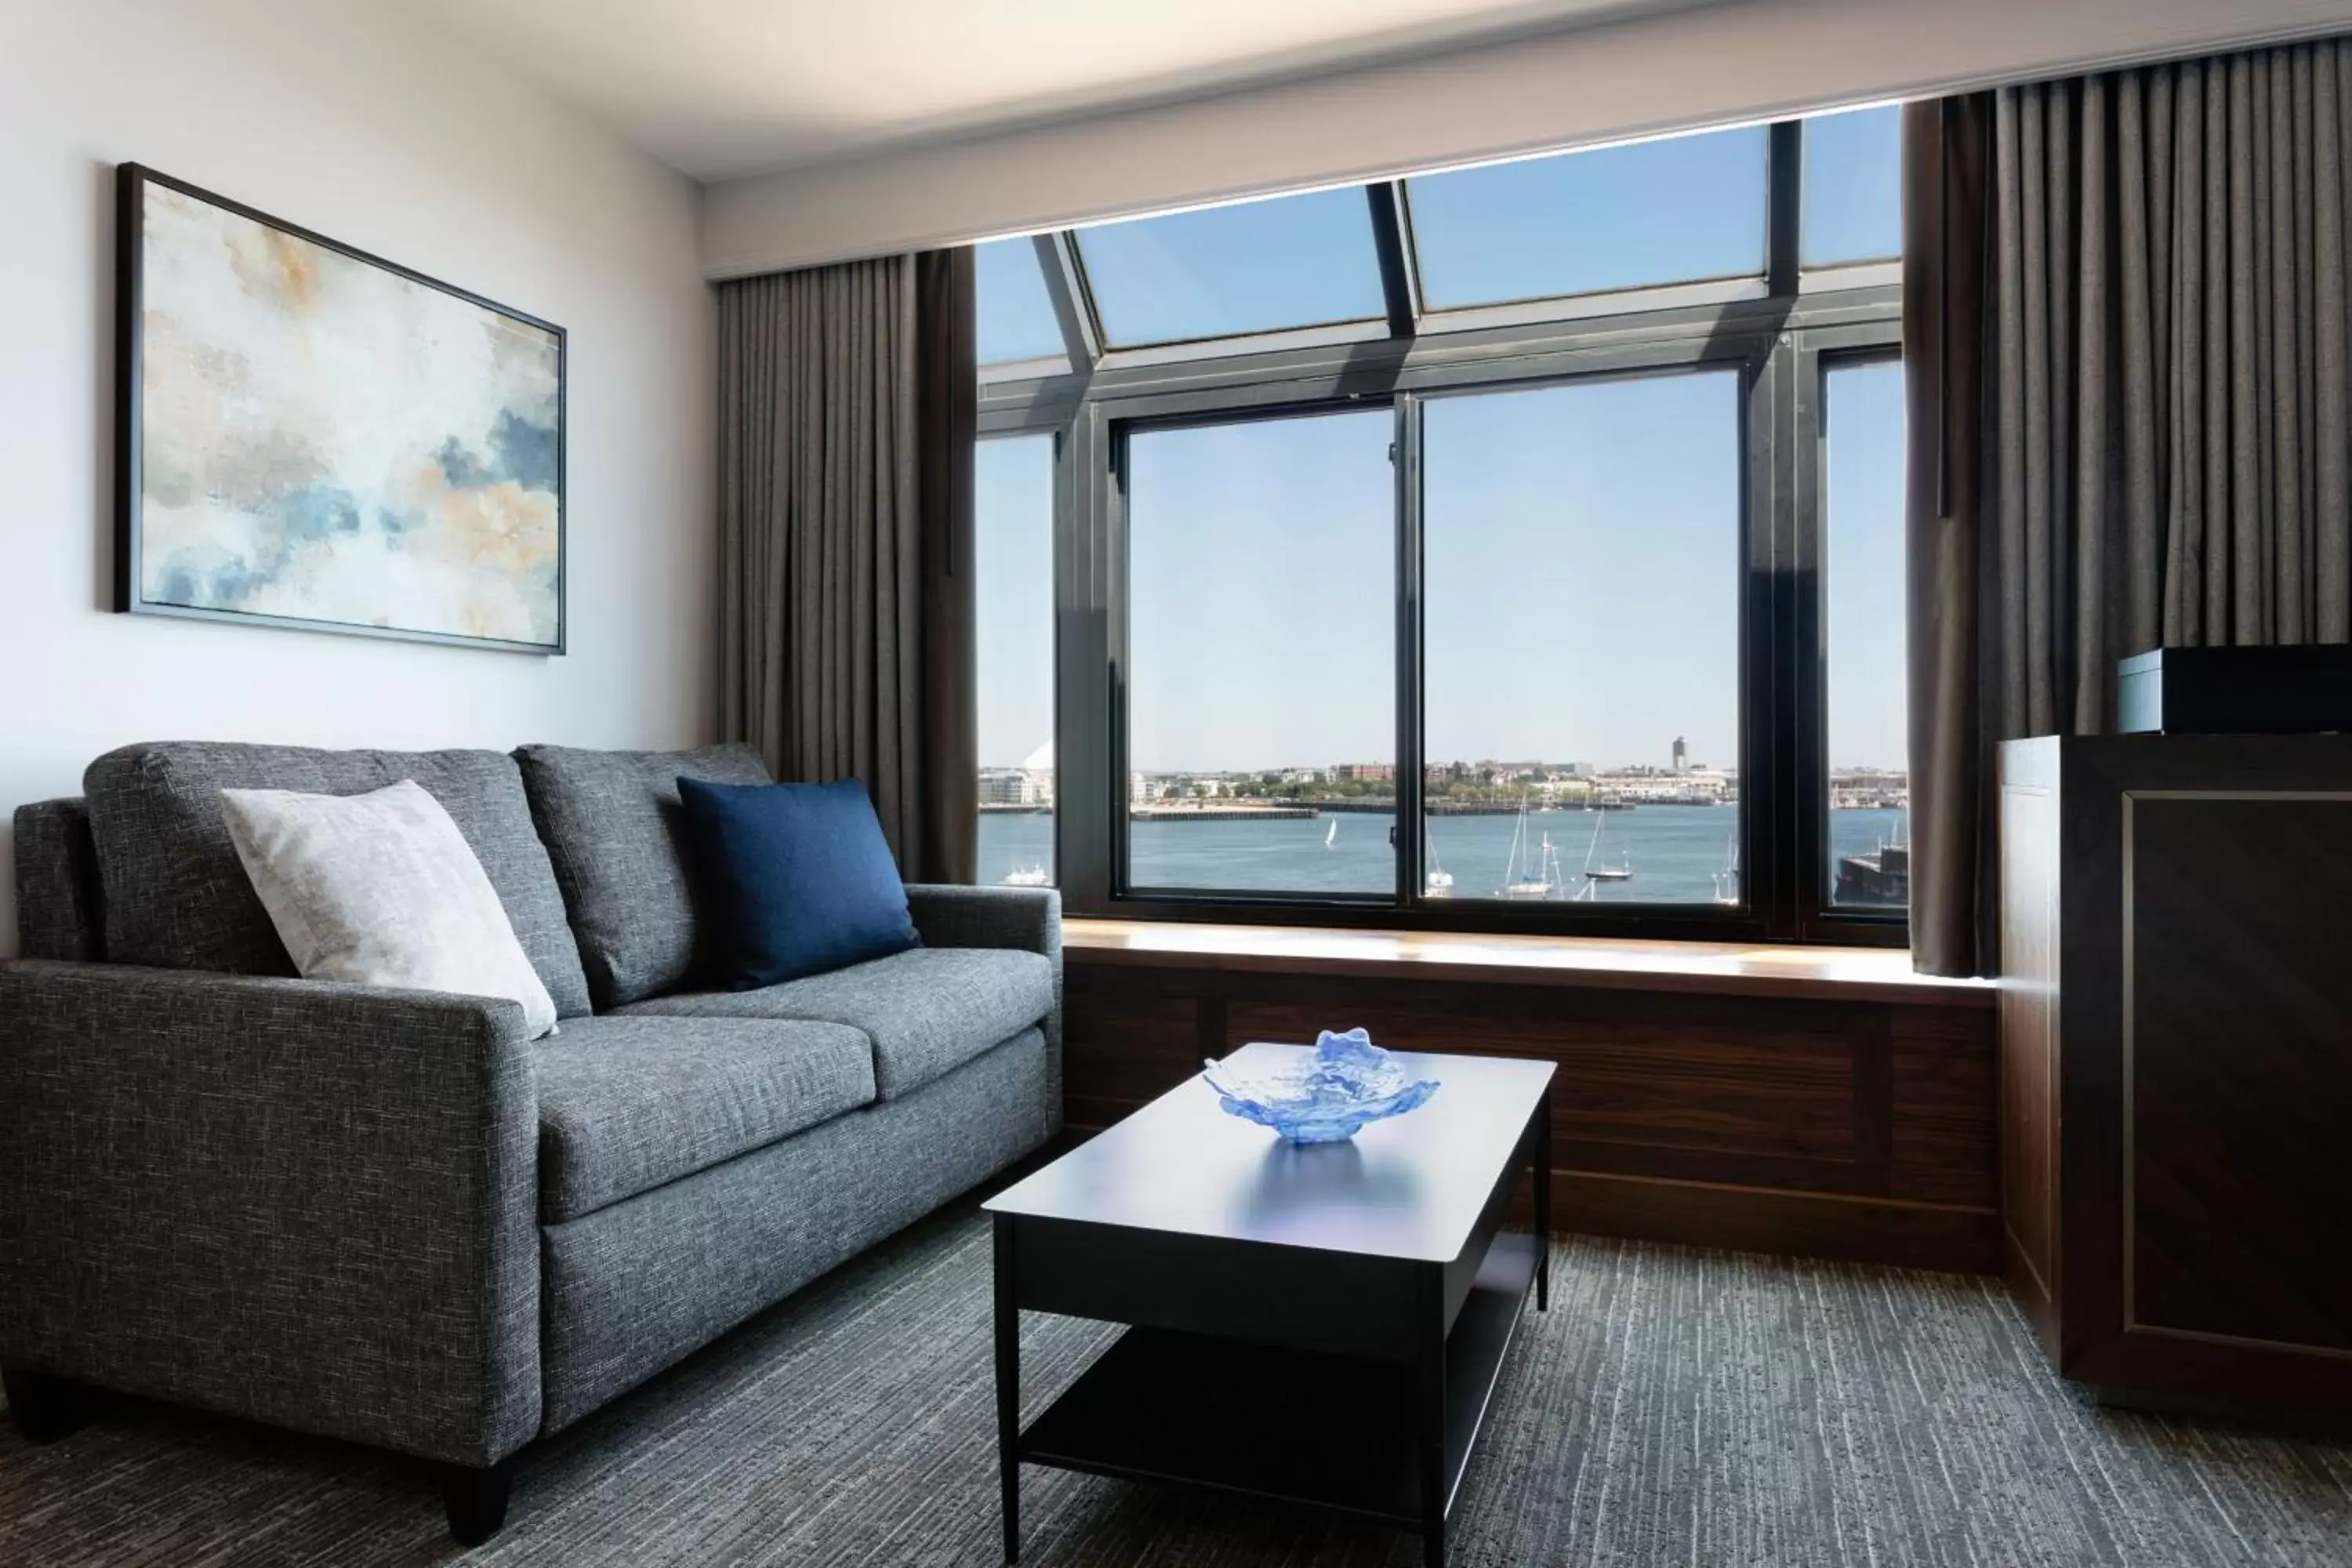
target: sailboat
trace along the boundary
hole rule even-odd
[[[1727,838],[1727,857],[1724,868],[1713,874],[1714,890],[1711,901],[1717,905],[1737,906],[1741,902],[1737,831]]]
[[[1324,845],[1325,848],[1328,849],[1335,847],[1339,826],[1339,821],[1335,818],[1330,822]]]
[[[1550,900],[1559,896],[1561,876],[1558,856],[1548,832],[1542,834],[1538,848],[1528,847],[1527,813],[1523,805],[1517,819],[1504,884],[1496,896],[1510,900],[1533,901]]]
[[[1593,863],[1606,817],[1596,819],[1592,838],[1589,843],[1582,874],[1591,882],[1623,882],[1632,879],[1633,872],[1628,857],[1621,856],[1620,863],[1614,866]]]
[[[1425,873],[1424,896],[1433,900],[1452,897],[1454,879],[1452,874],[1444,869],[1433,842],[1428,847],[1428,864]]]
[[[1042,864],[1023,868],[1018,868],[1009,872],[1003,879],[1003,885],[1018,887],[1047,887],[1052,885],[1052,873]]]

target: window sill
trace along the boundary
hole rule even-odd
[[[1203,924],[1073,918],[1065,921],[1066,961],[1074,967],[1184,969],[1369,978],[1413,978],[1457,982],[1838,1000],[1965,1008],[1991,1008],[1999,987],[1990,981],[1948,979],[1915,973],[1906,950]]]

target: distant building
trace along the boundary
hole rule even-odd
[[[992,768],[981,770],[978,781],[979,804],[997,805],[1033,805],[1038,804],[1030,774],[1020,769]]]
[[[1671,751],[1671,771],[1677,774],[1686,772],[1689,766],[1688,748],[1685,738],[1677,735],[1673,742]]]
[[[1055,801],[1055,754],[1054,740],[1050,738],[1023,761],[1020,770],[1026,781],[1024,803],[1051,808]]]
[[[1335,780],[1342,782],[1393,782],[1395,778],[1395,766],[1388,763],[1349,763],[1338,765],[1333,771]]]

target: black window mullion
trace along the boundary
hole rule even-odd
[[[1100,913],[1107,906],[1115,878],[1115,842],[1123,794],[1115,795],[1119,742],[1113,723],[1112,676],[1119,665],[1109,639],[1117,598],[1109,565],[1105,421],[1099,405],[1082,406],[1061,438],[1056,487],[1056,879],[1072,909]]]
[[[1391,450],[1396,481],[1396,529],[1397,538],[1395,656],[1397,721],[1395,750],[1395,840],[1399,907],[1412,910],[1424,902],[1426,861],[1423,814],[1424,763],[1423,669],[1421,449],[1422,407],[1419,397],[1407,394],[1396,398],[1395,441]]]
[[[1787,595],[1783,579],[1786,526],[1783,358],[1777,342],[1758,352],[1748,363],[1743,509],[1744,587],[1740,648],[1742,682],[1740,800],[1742,812],[1741,892],[1749,916],[1768,937],[1788,931],[1793,910],[1785,889],[1788,847],[1784,826],[1789,794],[1781,773],[1785,752],[1778,716],[1787,687],[1786,657]]]
[[[1828,799],[1826,744],[1826,682],[1824,539],[1825,502],[1822,460],[1822,361],[1818,349],[1805,342],[1790,351],[1792,404],[1791,436],[1793,627],[1791,664],[1795,678],[1787,707],[1794,754],[1795,799],[1801,805],[1792,823],[1795,860],[1793,889],[1801,925],[1810,929],[1829,902],[1825,875]]]
[[[1372,232],[1378,251],[1390,337],[1407,340],[1416,334],[1420,311],[1414,268],[1410,255],[1403,191],[1400,182],[1369,184],[1364,189],[1370,205]]]
[[[1769,668],[1769,680],[1759,695],[1759,725],[1766,750],[1759,770],[1760,812],[1770,845],[1767,866],[1768,931],[1777,937],[1793,937],[1801,927],[1804,782],[1801,765],[1804,748],[1790,721],[1802,687],[1802,655],[1800,644],[1801,591],[1797,535],[1797,488],[1794,468],[1797,352],[1795,333],[1782,333],[1776,339],[1764,368],[1769,404],[1766,418],[1769,482],[1764,523],[1769,533],[1764,555],[1769,624],[1751,645]]]
[[[1106,342],[1074,231],[1060,231],[1034,236],[1034,244],[1050,299],[1057,317],[1073,372],[1081,376],[1090,375],[1101,361]]]
[[[1774,123],[1769,129],[1768,167],[1767,277],[1769,292],[1776,299],[1792,300],[1800,288],[1801,237],[1802,121],[1788,121]]]

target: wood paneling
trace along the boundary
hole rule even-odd
[[[2341,910],[2352,876],[2352,736],[2143,736],[2014,742],[2002,748],[2005,963],[2003,1141],[2011,1269],[2061,1369],[2112,1399],[2338,1414],[2352,1410],[2352,1253],[2342,1245],[2344,1204],[2352,1176],[2352,976]]]
[[[1080,1132],[1104,1126],[1196,1071],[1200,1058],[1258,1039],[1311,1040],[1318,1028],[1365,1026],[1380,1042],[1408,1048],[1532,1058],[1554,1062],[1555,1212],[1561,1226],[1605,1234],[1984,1271],[1998,1264],[1992,1015],[1974,993],[1951,1006],[1858,987],[1859,999],[1806,994],[1773,996],[1465,981],[1406,964],[1339,974],[1129,962],[1127,953],[1074,947],[1069,955],[1069,1121]]]
[[[2055,739],[2014,743],[2001,748],[2000,800],[2000,946],[2004,973],[2000,1016],[2001,1194],[2006,1275],[2049,1354],[2058,1354],[2057,1269],[2057,1010],[2059,994],[2059,750]]]
[[[2339,900],[2352,886],[2352,800],[2217,799],[2155,796],[2130,802],[2126,1039],[2126,1315],[2127,1327],[2224,1336],[2352,1353],[2352,1247],[2345,1244],[2345,1205],[2352,1192],[2344,1144],[2352,1131],[2352,968]]]

